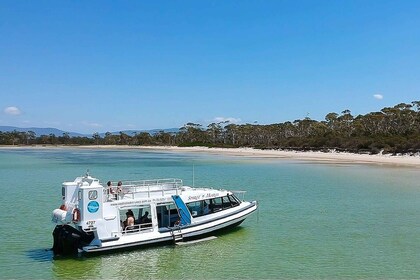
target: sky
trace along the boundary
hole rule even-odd
[[[251,0],[149,1],[76,1],[50,1],[0,0],[0,126],[35,127],[53,127],[69,132],[90,133],[111,131],[176,128],[190,122],[201,124],[204,128],[210,123],[228,120],[238,124],[250,123],[269,124],[308,118],[322,121],[328,113],[350,110],[353,115],[364,114],[399,104],[420,100],[420,1],[353,0],[331,1],[311,0],[271,1]]]

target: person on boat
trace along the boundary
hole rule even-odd
[[[134,214],[132,210],[131,209],[126,212],[127,219],[124,222],[124,229],[127,230],[133,229],[133,228],[135,221]]]
[[[148,216],[149,214],[149,213],[147,210],[144,215],[141,217],[140,222],[142,224],[150,223],[151,221]]]
[[[112,182],[110,181],[107,182],[107,188],[108,186],[107,192],[109,196],[109,199],[117,199],[117,195],[114,188],[113,189]]]
[[[122,193],[122,181],[119,181],[117,185],[117,193]]]
[[[112,183],[113,182],[109,181],[107,183],[108,190],[107,188],[108,194],[113,194],[114,192],[112,185]]]

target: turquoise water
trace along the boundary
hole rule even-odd
[[[12,150],[0,149],[1,206],[0,219],[3,238],[0,253],[0,278],[29,279],[110,279],[169,279],[274,278],[393,278],[420,278],[420,173],[418,169],[389,167],[372,165],[341,165],[275,160],[261,160],[213,155],[123,150],[55,149],[26,149]],[[190,245],[171,245],[90,257],[54,259],[51,252],[53,225],[50,221],[52,210],[60,205],[61,183],[83,175],[88,168],[91,174],[103,181],[125,179],[182,178],[185,184],[192,184],[193,165],[195,186],[203,185],[247,191],[245,200],[259,200],[260,210],[245,221],[240,227],[213,240]]]

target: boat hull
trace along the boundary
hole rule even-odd
[[[111,242],[103,242],[101,246],[83,246],[80,251],[84,254],[91,254],[104,253],[119,250],[138,249],[153,246],[167,244],[171,244],[186,240],[192,240],[201,238],[218,233],[225,232],[240,225],[243,221],[257,209],[257,202],[252,202],[249,206],[229,215],[225,215],[218,218],[215,218],[209,221],[204,221],[200,223],[179,227],[167,228],[159,231],[159,236],[155,236],[150,238],[131,242],[126,242],[123,240],[119,240]]]

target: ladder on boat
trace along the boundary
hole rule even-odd
[[[177,229],[172,229],[171,232],[174,242],[175,243],[182,242],[183,240],[183,235],[181,231],[180,227],[175,228]]]

